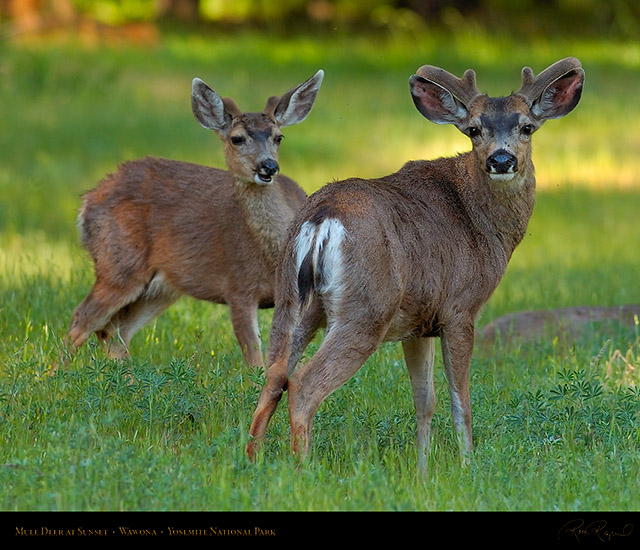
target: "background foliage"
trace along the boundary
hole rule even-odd
[[[84,16],[107,24],[121,24],[136,21],[180,20],[188,22],[213,22],[226,25],[239,25],[280,26],[282,31],[294,23],[299,25],[304,22],[329,26],[346,25],[425,27],[439,26],[457,30],[469,25],[480,25],[486,29],[519,35],[554,31],[569,32],[612,33],[629,37],[637,35],[640,28],[640,8],[635,0],[612,0],[605,2],[594,0],[281,0],[275,2],[268,0],[0,0],[0,16],[19,25],[35,25],[34,20],[67,22]]]

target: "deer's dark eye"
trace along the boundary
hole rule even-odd
[[[531,135],[535,129],[533,125],[531,124],[527,124],[523,126],[521,130],[522,134],[527,135]]]
[[[245,142],[245,138],[241,136],[232,136],[230,139],[231,143],[234,145],[240,145],[244,143]]]
[[[284,136],[282,135],[278,135],[274,137],[274,140],[276,144],[280,144]]]
[[[478,127],[472,126],[468,128],[468,133],[469,137],[473,139],[474,138],[480,136],[481,132],[481,131]]]

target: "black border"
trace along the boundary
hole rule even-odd
[[[6,512],[0,513],[0,541],[17,543],[20,539],[64,539],[65,543],[76,540],[86,543],[90,539],[131,539],[136,540],[171,539],[188,543],[204,541],[209,544],[232,544],[252,542],[295,540],[314,543],[377,542],[382,544],[391,539],[416,538],[422,547],[443,542],[470,543],[485,542],[503,546],[536,544],[559,545],[640,546],[640,512],[438,512],[423,511],[419,512]]]

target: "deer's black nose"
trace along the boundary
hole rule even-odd
[[[269,158],[261,162],[258,170],[261,175],[265,176],[270,177],[278,173],[279,169],[278,163],[273,159]]]
[[[486,171],[490,173],[504,174],[516,172],[518,168],[517,164],[518,164],[517,158],[511,153],[503,149],[499,149],[487,158],[486,163]]]

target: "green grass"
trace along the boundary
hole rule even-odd
[[[261,109],[268,95],[283,92],[323,67],[327,74],[315,108],[304,124],[286,129],[281,155],[282,168],[311,192],[333,178],[389,174],[411,158],[429,158],[469,148],[456,129],[429,124],[415,110],[408,94],[408,76],[423,63],[438,64],[460,74],[467,66],[477,69],[480,88],[497,95],[518,87],[520,67],[528,63],[537,72],[566,54],[580,57],[588,73],[585,94],[577,110],[564,120],[550,122],[535,136],[534,151],[540,190],[527,237],[514,255],[504,280],[484,310],[480,326],[506,312],[574,305],[637,303],[640,238],[637,223],[640,200],[638,72],[640,53],[638,44],[579,40],[518,42],[512,39],[470,33],[454,39],[441,36],[333,37],[280,38],[258,35],[169,35],[155,47],[112,46],[95,48],[73,41],[0,45],[0,100],[3,131],[0,140],[0,510],[638,510],[640,474],[640,334],[617,327],[593,332],[573,347],[546,340],[535,346],[498,349],[490,357],[474,357],[471,376],[476,448],[470,466],[461,470],[452,431],[443,369],[437,368],[438,402],[428,476],[416,476],[415,427],[409,381],[398,344],[385,344],[356,376],[326,400],[317,414],[311,458],[300,467],[289,454],[286,397],[275,415],[262,458],[252,466],[242,454],[262,375],[243,366],[225,308],[184,298],[134,338],[131,362],[109,362],[94,343],[82,349],[69,366],[50,377],[49,370],[58,360],[72,310],[92,285],[91,264],[77,243],[75,219],[80,193],[125,159],[151,154],[216,165],[223,163],[218,139],[198,126],[189,109],[190,80],[197,75],[248,110]],[[272,312],[264,311],[259,319],[266,340]]]

